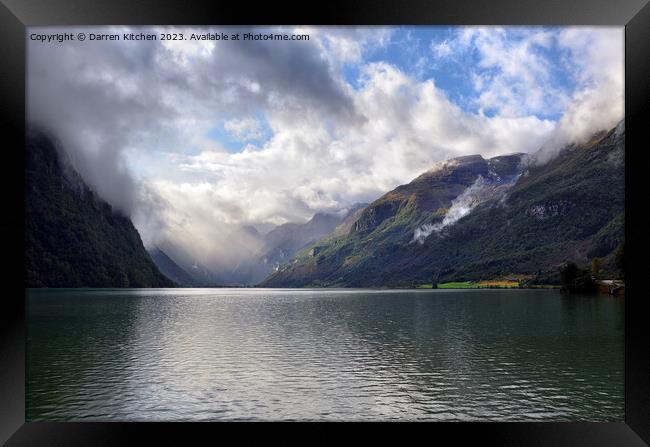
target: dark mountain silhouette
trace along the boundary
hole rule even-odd
[[[145,249],[140,236],[130,220],[112,207],[93,192],[66,160],[63,153],[59,154],[52,139],[39,131],[31,130],[27,136],[26,155],[26,229],[25,233],[26,273],[25,281],[26,287],[174,287],[175,283],[160,272]]]

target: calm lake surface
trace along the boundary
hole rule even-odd
[[[27,290],[26,420],[169,420],[383,420],[622,421],[624,417],[624,298],[605,296],[565,296],[554,290],[396,290],[160,289],[102,289],[36,290]]]

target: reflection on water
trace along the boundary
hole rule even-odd
[[[624,407],[623,299],[606,296],[564,296],[556,291],[524,290],[427,290],[418,291],[215,289],[115,290],[29,290],[27,294],[27,379],[26,402],[27,420],[503,420],[555,420],[623,421]]]

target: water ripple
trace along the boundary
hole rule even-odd
[[[157,289],[148,290],[32,290],[27,297],[27,380],[26,399],[28,420],[122,420],[126,421],[183,420],[380,420],[622,421],[623,417],[623,307],[621,301],[610,297],[564,297],[554,291],[339,291],[223,289]]]

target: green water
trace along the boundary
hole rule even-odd
[[[83,290],[27,290],[27,361],[26,420],[123,420],[127,421],[246,420],[375,420],[622,421],[624,416],[624,299],[607,296],[565,296],[554,290],[396,290],[142,289]]]

